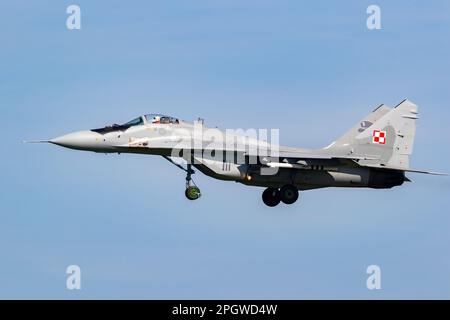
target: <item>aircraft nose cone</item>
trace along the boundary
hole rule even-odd
[[[91,131],[80,131],[78,132],[70,133],[50,140],[51,143],[61,146],[74,149],[83,150],[87,150],[94,149],[98,146],[99,142],[99,134]]]

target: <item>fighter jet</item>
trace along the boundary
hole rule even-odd
[[[190,200],[195,200],[201,197],[200,190],[191,179],[195,168],[206,175],[217,179],[238,182],[248,186],[263,187],[262,200],[268,207],[274,207],[281,203],[290,205],[297,201],[300,191],[329,187],[389,189],[401,185],[406,181],[411,181],[404,175],[409,172],[439,175],[445,175],[441,173],[410,169],[410,158],[412,153],[418,115],[418,107],[410,101],[405,100],[392,109],[383,104],[379,106],[342,136],[327,147],[320,149],[305,149],[282,146],[258,137],[252,137],[213,128],[208,128],[201,119],[191,122],[160,114],[147,114],[120,125],[116,124],[97,129],[74,132],[49,140],[29,142],[46,142],[71,149],[107,153],[130,153],[161,156],[186,172],[185,196]]]

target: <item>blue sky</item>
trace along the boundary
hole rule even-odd
[[[262,189],[214,180],[199,174],[195,178],[203,193],[201,200],[189,203],[184,197],[184,174],[161,158],[132,155],[103,155],[69,150],[50,145],[23,145],[21,140],[51,138],[69,132],[130,120],[139,114],[160,112],[189,120],[204,117],[207,125],[228,128],[279,128],[282,144],[305,147],[324,147],[381,102],[393,106],[407,97],[421,107],[412,167],[450,172],[449,159],[450,2],[446,1],[315,1],[217,0],[211,1],[3,1],[0,12],[0,102],[2,125],[2,145],[0,192],[0,298],[38,298],[237,299],[241,298],[306,299],[450,298],[450,214],[450,178],[410,174],[413,182],[392,190],[326,189],[301,193],[300,201],[293,206],[265,207],[260,198]],[[82,30],[66,30],[66,6],[76,2],[82,9]],[[82,291],[67,291],[65,268],[74,263],[82,269]],[[370,31],[366,28],[366,7],[377,3],[382,9],[382,30]],[[375,263],[382,269],[382,291],[369,291],[366,287],[366,268]]]

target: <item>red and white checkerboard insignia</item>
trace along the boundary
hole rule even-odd
[[[386,140],[387,136],[386,131],[376,130],[374,130],[373,133],[373,137],[372,142],[378,144],[382,144],[382,145],[386,144]]]

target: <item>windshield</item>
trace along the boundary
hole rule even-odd
[[[153,124],[179,124],[179,120],[176,118],[164,115],[158,114],[146,114],[145,117],[148,123]]]
[[[143,120],[142,117],[137,117],[139,118],[136,118],[122,125],[124,127],[129,127],[134,126],[141,125],[143,124]]]

